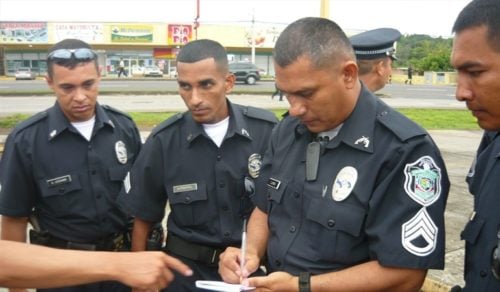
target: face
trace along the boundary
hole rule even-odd
[[[52,78],[46,77],[47,83],[56,95],[58,104],[69,121],[76,122],[87,121],[93,117],[95,113],[95,108],[98,92],[98,87],[100,80],[100,73],[97,69],[94,62],[79,63],[75,68],[71,69],[54,64],[53,67],[53,74]]]
[[[229,114],[226,99],[226,94],[230,92],[234,85],[234,75],[227,72],[222,72],[218,68],[213,58],[209,58],[193,63],[186,63],[178,62],[177,66],[178,76],[177,80],[179,85],[179,92],[185,103],[192,115],[194,120],[199,123],[208,124],[216,123],[226,118]]]
[[[458,75],[456,94],[457,100],[466,102],[467,107],[477,119],[479,126],[486,130],[500,131],[500,52],[494,50],[487,41],[487,29],[484,25],[463,30],[455,36],[452,50],[451,61],[452,66],[457,69]]]
[[[275,63],[276,81],[277,87],[285,94],[288,101],[290,103],[289,114],[300,119],[303,124],[313,133],[317,133],[335,128],[342,123],[350,114],[354,108],[359,93],[351,94],[354,87],[360,88],[359,82],[357,78],[357,67],[355,63],[351,61],[342,63],[342,65],[332,66],[325,69],[315,69],[307,57],[300,57],[297,61],[285,67],[281,67]]]

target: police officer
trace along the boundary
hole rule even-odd
[[[499,136],[500,128],[500,88],[498,80],[500,80],[500,24],[499,20],[500,10],[500,1],[494,0],[473,0],[459,14],[452,29],[455,34],[451,57],[451,63],[458,73],[456,96],[457,100],[464,101],[473,114],[477,119],[479,126],[485,131],[475,158],[466,179],[469,186],[469,190],[474,197],[474,208],[471,213],[470,219],[461,234],[461,238],[465,241],[465,261],[464,274],[465,284],[464,291],[500,291],[500,198],[499,194],[500,186],[500,163],[498,159],[500,151],[500,140]]]
[[[289,25],[281,34],[276,43],[273,54],[278,88],[284,92],[290,104],[289,114],[274,129],[269,148],[264,157],[260,175],[255,184],[256,207],[249,220],[247,254],[243,271],[239,268],[238,248],[228,248],[221,257],[219,270],[224,280],[233,283],[238,282],[240,274],[246,275],[256,269],[267,249],[268,276],[248,278],[244,283],[266,291],[418,291],[424,280],[428,268],[444,268],[444,210],[449,188],[449,181],[443,160],[438,149],[426,131],[375,97],[358,79],[354,53],[348,39],[338,25],[324,18],[303,18]]]
[[[64,39],[49,49],[47,60],[47,83],[57,97],[55,105],[17,125],[7,139],[0,166],[0,212],[2,216],[2,239],[26,242],[26,227],[30,216],[35,230],[31,231],[31,242],[52,247],[83,250],[119,250],[123,247],[128,216],[117,207],[116,199],[125,177],[141,147],[139,131],[130,117],[110,107],[100,105],[97,101],[100,73],[96,54],[87,43],[76,39]],[[129,289],[119,283],[105,282],[92,285],[62,289],[61,291],[120,291]]]
[[[233,104],[226,97],[234,85],[235,76],[228,71],[227,55],[223,47],[215,41],[205,39],[190,42],[183,47],[177,57],[178,82],[180,94],[189,110],[168,119],[152,131],[130,173],[130,182],[125,184],[126,194],[118,200],[135,216],[132,250],[143,250],[148,232],[152,222],[160,221],[165,216],[165,206],[168,200],[171,209],[167,223],[166,249],[168,253],[179,258],[193,269],[195,276],[188,278],[177,275],[168,291],[196,291],[195,280],[220,280],[217,268],[220,253],[228,246],[239,246],[241,242],[243,220],[253,208],[250,198],[253,193],[253,180],[258,177],[262,157],[268,144],[271,131],[277,121],[273,113],[261,109]]]
[[[391,28],[381,28],[367,31],[366,31],[351,37],[350,40],[355,52],[359,71],[359,78],[370,91],[374,92],[383,88],[390,78],[392,71],[392,62],[397,59],[395,55],[395,42],[400,39],[401,34],[398,30]]]

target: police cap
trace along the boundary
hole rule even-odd
[[[397,29],[389,28],[378,28],[380,29],[369,30],[350,37],[350,40],[355,52],[357,59],[373,59],[382,58],[388,56],[395,60],[395,48],[394,43],[401,38],[401,33]]]

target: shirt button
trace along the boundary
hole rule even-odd
[[[101,220],[102,222],[106,222],[108,220],[106,218],[102,218]]]
[[[327,221],[327,225],[330,227],[334,227],[336,223],[335,220],[331,219]]]
[[[281,267],[281,263],[282,264],[280,260],[275,260],[275,265],[279,267],[280,265]]]
[[[290,232],[293,233],[296,231],[296,227],[295,226],[291,226],[289,229]]]
[[[481,275],[479,276],[483,278],[487,276],[487,272],[486,272],[483,270],[481,270],[479,274]]]
[[[96,170],[92,170],[91,173],[93,175],[97,174],[96,173]]]
[[[225,187],[225,183],[224,182],[220,182],[219,185],[220,188],[224,188]]]
[[[216,158],[218,162],[219,161],[220,161],[222,157],[220,154],[219,155],[218,154]]]
[[[192,201],[191,200],[190,196],[186,196],[184,200],[184,202],[188,203],[188,202]]]
[[[231,236],[230,235],[230,233],[231,232],[228,231],[224,232],[224,236],[227,237]]]
[[[90,145],[88,145],[88,149],[91,150],[92,148],[92,146]]]
[[[293,194],[294,198],[299,198],[300,196],[301,195],[297,192],[294,192]]]
[[[228,206],[223,206],[222,209],[224,211],[228,211],[229,210]]]
[[[60,188],[59,187],[58,192],[62,194],[63,193],[65,192],[65,188]]]
[[[101,194],[97,194],[96,197],[98,199],[99,199],[103,196]]]

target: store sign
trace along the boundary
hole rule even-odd
[[[152,25],[133,25],[117,24],[111,26],[111,42],[116,43],[149,43],[153,42],[153,38],[154,28]]]
[[[180,49],[174,48],[154,48],[153,53],[153,57],[156,59],[175,59],[179,50]]]
[[[183,45],[187,43],[192,40],[192,34],[193,30],[191,25],[180,25],[170,24],[172,25],[168,25],[168,45]]]
[[[47,30],[47,24],[44,22],[0,22],[0,41],[4,43],[48,43]]]
[[[103,43],[103,25],[98,23],[55,23],[53,27],[54,27],[54,37],[56,42],[69,38],[74,38],[79,39],[88,43]]]

